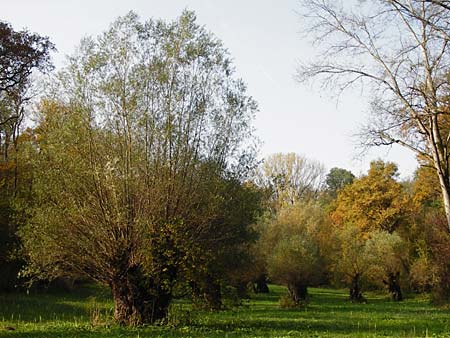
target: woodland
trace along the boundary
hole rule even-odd
[[[412,178],[401,180],[396,163],[374,158],[367,172],[358,176],[343,167],[327,170],[323,164],[297,153],[279,152],[261,159],[253,122],[259,107],[234,69],[232,57],[218,37],[197,22],[195,13],[186,10],[175,20],[142,19],[132,11],[117,19],[98,36],[83,38],[60,70],[54,68],[51,55],[57,50],[49,38],[26,30],[17,30],[9,23],[0,20],[0,335],[24,337],[132,336],[191,337],[344,336],[450,336],[450,70],[450,3],[445,0],[395,0],[359,1],[357,6],[344,1],[314,0],[299,2],[298,14],[305,24],[304,35],[317,50],[318,56],[310,62],[300,60],[295,77],[299,83],[311,83],[315,90],[341,93],[352,88],[363,88],[371,94],[371,115],[358,137],[362,147],[401,146],[416,152],[418,168]]]

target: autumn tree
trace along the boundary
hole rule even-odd
[[[300,65],[297,78],[302,81],[314,78],[319,80],[324,87],[331,87],[339,91],[352,87],[367,89],[372,99],[371,119],[361,133],[364,144],[368,146],[392,145],[398,144],[411,150],[431,163],[439,180],[445,213],[450,228],[450,165],[448,153],[449,130],[440,123],[448,117],[446,98],[449,92],[449,84],[447,76],[450,57],[449,49],[450,13],[446,1],[401,0],[351,1],[312,0],[302,2],[301,14],[305,19],[305,25],[308,35],[318,48],[319,55],[313,62]]]
[[[16,86],[24,83],[29,77],[34,69],[45,71],[52,67],[50,57],[50,53],[54,48],[54,46],[47,37],[43,37],[37,34],[28,32],[27,30],[19,31],[15,31],[10,24],[2,21],[0,23],[0,93],[7,91]]]
[[[404,223],[408,214],[408,197],[403,191],[402,185],[395,180],[398,175],[396,164],[389,162],[384,162],[379,160],[371,163],[368,174],[359,178],[354,180],[352,184],[348,185],[339,192],[336,202],[336,207],[331,216],[335,223],[342,226],[349,223],[353,224],[361,228],[362,232],[368,232],[376,230],[383,230],[391,233]]]
[[[409,274],[411,285],[413,289],[421,292],[430,292],[434,301],[440,302],[447,302],[450,297],[449,281],[450,279],[450,265],[448,264],[450,252],[448,244],[449,236],[446,227],[445,214],[442,212],[443,208],[438,179],[431,168],[427,166],[423,166],[416,171],[412,186],[412,198],[414,211],[409,233],[407,233],[411,248],[411,265]]]
[[[423,211],[428,208],[438,209],[438,210],[442,208],[442,199],[439,198],[440,196],[439,182],[437,177],[434,174],[433,169],[428,166],[422,166],[416,170],[415,175],[413,182],[412,188],[413,201],[416,209],[416,213],[420,213],[421,209]]]
[[[26,30],[20,31],[15,31],[10,24],[0,21],[0,106],[0,143],[3,147],[2,152],[4,158],[8,148],[8,142],[12,136],[11,133],[17,134],[17,126],[23,118],[23,102],[27,100],[26,93],[31,81],[31,75],[34,69],[43,72],[47,72],[53,68],[51,61],[50,54],[55,48],[48,38],[39,35],[35,33],[31,33]],[[13,128],[12,132],[7,130]]]
[[[398,301],[404,300],[403,298],[401,278],[405,278],[405,273],[407,269],[409,254],[406,242],[396,233],[389,233],[385,231],[376,230],[368,233],[363,231],[357,226],[353,224],[347,224],[345,227],[335,230],[334,254],[332,258],[333,262],[331,266],[334,273],[339,282],[343,282],[349,286],[349,299],[354,302],[364,302],[363,289],[364,283],[370,283],[382,288],[386,288],[391,295],[393,300]]]
[[[108,30],[96,38],[86,38],[68,61],[68,65],[55,80],[48,97],[40,105],[40,121],[35,142],[35,174],[33,178],[33,206],[28,223],[21,232],[30,263],[28,270],[31,274],[48,278],[71,274],[86,276],[111,288],[115,306],[114,315],[117,322],[124,324],[152,323],[165,317],[177,283],[189,280],[195,271],[213,281],[205,285],[216,287],[217,273],[210,266],[224,261],[224,256],[250,237],[248,225],[252,220],[254,202],[250,192],[241,186],[254,160],[251,122],[256,106],[241,80],[235,78],[229,55],[219,40],[198,25],[193,12],[185,12],[174,22],[151,20],[141,23],[133,12],[115,21]]]
[[[403,191],[403,187],[396,179],[398,175],[396,164],[379,160],[372,162],[367,175],[355,179],[352,184],[345,186],[338,194],[335,205],[335,210],[330,214],[334,224],[338,246],[334,266],[339,275],[344,276],[343,280],[350,285],[350,299],[354,301],[362,301],[361,280],[368,277],[369,267],[377,267],[378,275],[378,281],[385,281],[397,301],[401,299],[401,291],[399,281],[400,274],[403,269],[400,263],[400,258],[387,262],[381,255],[375,255],[376,249],[367,249],[375,239],[379,239],[379,245],[387,250],[386,255],[392,251],[392,257],[404,257],[400,255],[394,256],[398,253],[396,241],[390,240],[398,235],[389,235],[406,227],[409,214],[409,196]],[[378,233],[379,231],[382,235],[373,235]],[[388,264],[394,264],[395,268]]]

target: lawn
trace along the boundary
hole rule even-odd
[[[304,308],[292,310],[280,309],[277,298],[285,292],[283,287],[271,286],[271,293],[267,295],[257,295],[240,307],[217,313],[189,311],[189,304],[178,302],[173,308],[169,325],[161,326],[148,326],[137,328],[125,328],[112,324],[111,317],[113,304],[107,291],[91,285],[71,293],[19,294],[0,294],[0,337],[132,337],[321,337],[450,337],[450,311],[445,309],[432,306],[425,297],[411,297],[400,303],[390,302],[385,295],[367,294],[368,304],[354,304],[347,302],[345,291],[328,289],[310,289],[311,297],[309,304]]]

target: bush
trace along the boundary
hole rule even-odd
[[[280,308],[285,309],[292,309],[306,307],[308,303],[308,299],[302,300],[295,302],[290,294],[286,294],[282,296],[281,296],[279,300],[279,304]]]

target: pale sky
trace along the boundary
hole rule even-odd
[[[16,30],[24,28],[49,37],[59,51],[53,58],[57,67],[61,66],[66,55],[71,54],[82,37],[96,35],[104,31],[115,18],[133,10],[144,20],[152,17],[172,20],[179,16],[183,9],[196,11],[198,22],[221,39],[233,58],[239,76],[247,83],[249,93],[260,104],[255,123],[257,136],[262,140],[261,157],[277,152],[296,152],[308,158],[322,162],[327,168],[338,167],[347,169],[358,175],[367,171],[371,160],[379,158],[398,163],[402,178],[411,176],[417,166],[415,158],[411,152],[398,147],[375,149],[361,159],[358,155],[358,151],[355,147],[357,139],[351,136],[358,132],[358,127],[365,122],[367,114],[367,101],[360,97],[360,92],[344,94],[337,102],[332,93],[321,92],[317,89],[296,83],[293,77],[297,62],[311,57],[312,49],[300,35],[300,18],[295,12],[298,8],[297,0],[93,0],[0,0],[0,20],[8,21]]]

